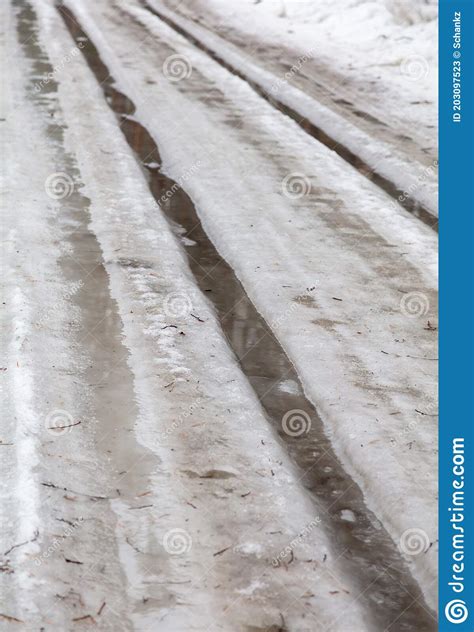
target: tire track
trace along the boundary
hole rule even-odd
[[[59,100],[56,72],[38,37],[37,16],[34,7],[26,0],[14,0],[18,39],[31,70],[27,77],[27,96],[45,127],[46,137],[57,168],[63,170],[52,174],[46,181],[48,196],[59,206],[51,221],[62,232],[58,268],[65,288],[71,288],[57,305],[48,305],[39,313],[38,330],[55,331],[55,320],[73,315],[66,329],[59,331],[64,349],[53,358],[60,375],[43,386],[39,378],[38,414],[43,404],[60,400],[64,409],[54,411],[38,446],[41,482],[38,494],[41,499],[40,555],[28,561],[27,570],[44,589],[37,590],[30,604],[21,608],[29,626],[47,622],[57,629],[69,629],[74,621],[97,622],[103,630],[132,630],[132,626],[121,552],[129,534],[136,530],[136,519],[129,513],[125,518],[117,513],[117,507],[132,508],[157,463],[156,457],[136,441],[132,432],[138,413],[134,392],[132,374],[127,364],[128,352],[122,340],[122,327],[117,305],[110,292],[109,281],[98,240],[90,227],[90,200],[82,192],[81,175],[74,156],[66,147],[66,125]],[[70,526],[71,536],[57,535],[59,521]],[[157,545],[147,550],[147,560],[156,562]],[[30,596],[22,584],[17,584],[18,593]],[[73,386],[61,376],[62,371],[70,375]],[[45,366],[49,363],[47,351],[44,358]],[[51,348],[57,349],[52,335]]]
[[[406,195],[394,182],[377,172],[375,168],[371,166],[347,147],[338,142],[322,129],[314,124],[294,109],[285,104],[267,91],[259,84],[251,79],[192,34],[176,22],[153,7],[145,0],[140,0],[140,4],[147,10],[189,41],[193,45],[205,53],[231,73],[244,81],[258,94],[274,107],[297,123],[301,129],[336,153],[365,177],[371,181],[393,198],[398,204],[435,230],[438,231],[438,220],[429,209],[412,197]]]

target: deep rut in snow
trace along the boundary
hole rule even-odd
[[[346,472],[335,454],[316,409],[305,396],[298,376],[291,362],[268,326],[248,297],[232,269],[220,255],[204,231],[192,201],[176,182],[161,172],[161,159],[157,145],[147,130],[133,118],[135,107],[133,102],[115,87],[116,83],[95,47],[69,8],[61,4],[58,9],[73,38],[82,45],[81,51],[103,90],[107,103],[116,115],[120,128],[143,170],[154,198],[173,225],[180,224],[189,240],[185,249],[190,267],[200,288],[213,304],[222,327],[243,371],[257,395],[270,421],[300,472],[300,481],[312,495],[336,554],[342,558],[342,564],[349,579],[360,593],[358,599],[366,606],[368,620],[379,630],[428,632],[435,630],[435,620],[429,612],[422,595],[390,537],[366,506],[360,489]],[[282,421],[289,411],[296,411],[308,431],[295,437],[284,431]]]
[[[227,70],[247,83],[258,94],[274,107],[289,117],[301,127],[308,134],[337,154],[364,176],[390,195],[397,203],[433,229],[438,231],[438,219],[426,208],[411,196],[407,196],[405,192],[397,187],[395,183],[378,173],[375,167],[370,165],[353,152],[349,148],[338,142],[323,130],[311,122],[295,110],[282,102],[256,82],[252,80],[237,68],[226,61],[217,53],[173,20],[148,4],[145,0],[140,0],[143,7],[185,38],[196,47],[205,53]],[[367,116],[364,112],[360,114]]]

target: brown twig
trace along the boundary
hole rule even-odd
[[[72,619],[73,622],[78,622],[88,620],[92,621],[95,625],[96,622],[94,618],[90,615],[88,615],[90,614],[75,618]]]
[[[0,618],[10,622],[19,623],[24,623],[23,621],[15,617],[7,615],[3,613],[0,613]]]
[[[13,550],[20,547],[32,542],[36,541],[39,535],[39,531],[37,529],[34,534],[33,538],[27,541],[17,544],[16,544],[11,547],[6,551],[4,553],[5,557],[7,555]]]
[[[58,426],[48,427],[48,429],[53,430],[57,430],[70,428],[78,425],[82,423],[83,422],[79,421],[78,422],[71,424],[63,426]]]
[[[213,554],[213,556],[218,556],[222,554],[231,548],[230,546],[220,550]]]

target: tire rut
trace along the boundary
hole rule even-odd
[[[290,118],[304,131],[318,141],[336,153],[365,177],[384,191],[406,210],[411,213],[434,230],[438,231],[438,220],[430,211],[411,196],[406,196],[403,190],[399,189],[396,184],[379,173],[374,167],[370,165],[348,148],[341,144],[294,109],[288,106],[267,91],[260,85],[248,77],[236,67],[229,63],[184,28],[162,13],[149,5],[145,0],[140,0],[140,4],[148,11],[186,39],[196,47],[205,53],[224,68],[247,83],[254,91],[274,107]]]
[[[54,550],[41,572],[46,573],[48,588],[37,592],[41,615],[62,630],[80,620],[98,623],[105,630],[133,630],[130,615],[133,609],[128,600],[126,571],[123,560],[129,558],[128,537],[136,531],[137,519],[126,511],[136,506],[158,463],[158,458],[135,440],[134,427],[139,413],[135,400],[132,373],[127,364],[128,352],[122,340],[122,325],[117,305],[111,294],[100,245],[90,226],[90,200],[83,194],[81,176],[74,155],[67,150],[65,140],[67,127],[63,120],[55,71],[39,40],[36,13],[32,5],[24,0],[15,0],[17,31],[22,49],[31,69],[27,87],[27,95],[44,123],[47,138],[58,169],[52,197],[59,205],[53,222],[62,229],[61,255],[57,263],[67,288],[65,297],[75,318],[63,334],[72,356],[57,359],[58,366],[64,364],[75,385],[67,410],[59,410],[67,425],[50,428],[48,439],[40,446],[44,467],[41,489],[44,530],[42,547],[48,551],[49,530],[57,531],[58,514],[66,525],[72,523],[71,510],[81,515],[75,534]],[[158,549],[149,520],[141,516],[141,529],[147,533],[147,565],[155,562]],[[54,399],[67,400],[66,385],[59,376],[50,389]],[[59,311],[60,305],[45,308],[45,318],[40,321],[42,327],[47,325],[48,315]],[[143,556],[135,555],[135,567],[142,572]],[[74,588],[66,589],[72,579]],[[61,590],[55,593],[56,582]]]

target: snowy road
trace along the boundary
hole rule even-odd
[[[355,83],[353,65],[342,74],[335,71],[334,58],[323,54],[314,31],[314,22],[308,32],[299,30],[297,41],[283,44],[289,37],[280,24],[278,29],[270,22],[276,32],[262,43],[258,20],[255,33],[255,18],[243,11],[244,22],[236,20],[234,14],[220,16],[208,11],[201,13],[199,1],[189,6],[184,2],[150,0],[142,3],[146,8],[216,59],[229,70],[249,82],[262,95],[301,125],[304,129],[352,164],[361,172],[387,191],[402,205],[434,228],[437,224],[437,192],[436,123],[436,97],[431,88],[437,82],[429,76],[428,93],[423,89],[426,59],[419,55],[409,55],[400,63],[397,59],[374,65],[380,70],[387,66],[401,66],[402,72],[383,77],[372,74],[361,78],[360,69]],[[361,57],[370,70],[374,53],[373,49],[368,60],[368,50]],[[423,36],[419,33],[403,37],[413,44],[413,38]],[[329,34],[321,34],[319,41],[332,41]],[[227,5],[217,4],[215,8],[221,11]],[[178,10],[169,11],[168,4]],[[234,19],[234,28],[228,28]]]
[[[3,500],[0,625],[9,630],[100,630],[397,631],[436,629],[436,297],[437,244],[435,231],[383,188],[295,120],[311,100],[317,128],[339,140],[367,166],[384,152],[380,175],[392,181],[395,192],[409,187],[402,173],[427,170],[437,155],[428,127],[419,127],[410,143],[389,130],[401,125],[379,101],[374,107],[391,122],[382,132],[366,118],[336,107],[312,82],[313,72],[331,84],[317,64],[308,66],[309,78],[279,87],[276,103],[258,91],[279,77],[271,41],[262,44],[262,56],[249,63],[247,43],[239,48],[214,14],[205,33],[186,2],[175,12],[159,0],[68,0],[58,9],[51,0],[15,0],[3,7],[8,71],[1,123],[7,152],[4,212],[4,424],[1,435]],[[408,196],[434,218],[436,181],[431,169]],[[286,98],[294,116],[280,111]]]

